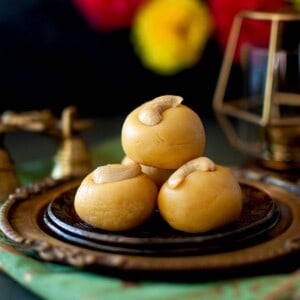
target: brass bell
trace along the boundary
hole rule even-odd
[[[60,143],[59,148],[54,158],[54,166],[52,170],[51,175],[53,178],[58,179],[68,177],[80,177],[85,176],[89,172],[90,172],[93,166],[92,157],[90,151],[87,146],[80,132],[85,129],[89,128],[93,124],[89,121],[79,120],[77,118],[77,110],[73,105],[64,109],[62,114],[61,127],[61,139]]]

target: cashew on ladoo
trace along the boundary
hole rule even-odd
[[[214,171],[216,170],[216,166],[214,162],[213,161],[206,157],[199,157],[188,162],[175,171],[168,179],[168,183],[171,188],[176,188],[184,179],[187,176],[191,173],[197,170],[204,171]]]
[[[96,184],[97,183],[102,183],[115,182],[135,177],[141,174],[141,168],[139,164],[132,162],[126,165],[122,164],[110,164],[103,166],[101,166],[97,168],[93,171],[92,176]]]
[[[183,98],[179,96],[171,95],[166,95],[155,98],[151,101],[147,102],[140,111],[138,117],[141,122],[146,125],[152,126],[158,124],[162,119],[162,113],[166,110],[173,107],[178,106],[183,100]]]

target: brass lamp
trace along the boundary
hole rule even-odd
[[[282,170],[294,168],[300,168],[300,42],[292,49],[283,49],[283,39],[284,33],[288,34],[288,25],[297,25],[300,20],[300,12],[290,11],[275,12],[241,11],[234,18],[216,88],[213,101],[213,106],[216,116],[230,143],[237,149],[261,160],[265,166]],[[245,20],[251,20],[257,22],[270,22],[270,28],[269,44],[267,48],[261,48],[249,45],[240,46],[243,50],[240,62],[243,76],[243,87],[248,87],[241,92],[242,96],[237,99],[225,99],[229,78],[233,68],[238,42]]]

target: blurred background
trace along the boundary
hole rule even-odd
[[[286,5],[286,1],[280,0],[265,1],[215,0],[208,1],[195,0],[191,1],[179,0],[50,0],[1,0],[0,5],[0,111],[11,110],[19,111],[49,108],[59,114],[67,105],[77,105],[82,116],[90,117],[111,116],[127,113],[141,103],[163,94],[174,94],[183,96],[185,104],[190,106],[203,116],[212,114],[212,99],[222,60],[227,37],[234,14],[241,9],[278,9]],[[161,57],[161,61],[168,61],[167,53],[171,55],[169,68],[163,70],[156,64],[147,62],[147,56]],[[240,76],[236,75],[229,93],[238,93],[241,85]],[[166,20],[158,23],[155,32],[151,28],[155,20]],[[255,39],[257,32],[256,28],[250,37]],[[174,55],[172,46],[180,48]],[[167,38],[173,34],[177,41]],[[155,43],[162,45],[164,49],[157,48]],[[181,58],[192,58],[180,63]],[[236,63],[237,75],[240,64]],[[171,27],[169,31],[162,26]],[[293,1],[296,7],[299,1]],[[174,18],[177,12],[180,17]],[[170,9],[175,4],[175,10]],[[166,45],[162,44],[167,39]]]

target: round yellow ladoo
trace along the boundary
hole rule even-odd
[[[156,184],[146,175],[142,172],[139,164],[133,162],[127,165],[119,164],[110,164],[99,167],[85,177],[77,189],[74,200],[74,208],[79,217],[88,224],[101,229],[113,231],[121,231],[134,229],[144,223],[152,214],[157,206],[157,194],[158,192]]]
[[[158,195],[158,207],[161,215],[172,228],[189,233],[197,233],[206,232],[231,223],[237,220],[241,214],[243,203],[243,196],[241,188],[237,180],[232,173],[229,168],[214,164],[214,162],[204,156],[190,161],[174,172],[167,181],[162,186]]]
[[[162,169],[176,169],[186,162],[203,154],[206,140],[204,127],[198,114],[188,107],[182,104],[183,98],[179,96],[169,95],[163,95],[145,103],[133,110],[126,118],[123,124],[121,134],[121,144],[126,155],[133,160],[143,165],[149,166]]]

